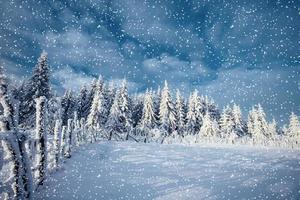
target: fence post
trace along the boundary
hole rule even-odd
[[[60,156],[61,140],[61,122],[60,120],[56,120],[54,130],[54,139],[53,143],[54,151],[54,168],[57,168],[59,166]]]
[[[47,155],[46,150],[47,152],[46,145],[45,122],[46,99],[45,97],[44,97],[40,97],[36,99],[36,140],[37,142],[36,147],[37,151],[36,158],[36,162],[37,166],[35,174],[37,181],[37,188],[42,185],[44,184],[45,177],[46,173],[46,167]]]

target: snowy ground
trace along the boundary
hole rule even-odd
[[[75,152],[73,157],[64,164],[64,169],[54,173],[48,180],[45,187],[36,195],[36,199],[137,199],[254,199],[300,199],[300,153],[296,151],[256,149],[244,147],[223,148],[175,145],[142,144],[123,142],[104,142],[85,146]]]

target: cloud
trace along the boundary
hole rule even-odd
[[[143,60],[143,66],[148,72],[158,74],[164,74],[164,75],[169,77],[174,75],[175,74],[174,78],[185,79],[191,79],[195,76],[199,77],[199,79],[202,78],[208,77],[215,71],[206,67],[201,60],[191,60],[193,61],[182,60],[175,56],[172,56],[166,53],[162,53],[159,57]]]
[[[199,86],[200,93],[213,97],[217,103],[219,103],[221,107],[225,106],[228,102],[240,104],[244,112],[249,110],[250,107],[258,103],[262,104],[267,112],[269,120],[274,117],[281,123],[286,122],[291,111],[296,112],[299,116],[300,112],[300,86],[299,81],[300,71],[299,67],[290,67],[283,71],[279,68],[268,70],[264,70],[256,69],[250,70],[239,68],[221,71],[218,74],[218,79],[211,81],[210,84]],[[243,117],[247,117],[245,112]]]
[[[203,50],[204,46],[204,42],[202,38],[197,35],[190,27],[174,26],[167,13],[169,12],[168,8],[164,8],[161,6],[141,1],[115,1],[113,5],[113,10],[119,11],[119,15],[122,20],[122,30],[140,42],[152,46],[158,45],[157,44],[172,48],[176,51],[177,54],[186,53],[191,57],[195,57],[200,58],[204,56]]]
[[[292,77],[292,66],[299,69],[299,18],[296,1],[242,2],[222,2],[213,0],[193,1],[155,1],[87,0],[78,4],[68,1],[62,3],[58,1],[50,2],[43,1],[39,3],[12,1],[4,1],[0,8],[1,13],[0,18],[0,61],[4,63],[11,78],[15,80],[20,80],[31,75],[32,68],[36,65],[37,59],[43,49],[48,52],[50,66],[54,74],[52,81],[56,89],[60,91],[66,88],[76,88],[100,74],[107,80],[113,79],[120,80],[126,77],[139,92],[148,87],[157,88],[165,79],[169,81],[171,88],[179,87],[188,95],[189,91],[197,88],[208,94],[212,95],[222,105],[234,100],[247,107],[246,101],[254,103],[260,101],[272,112],[281,115],[279,111],[272,111],[277,106],[286,108],[286,112],[300,109],[295,101],[299,102],[299,86],[294,83],[299,77]],[[64,78],[62,74],[69,75],[74,79],[78,79],[77,84],[69,78]],[[275,78],[281,76],[280,81]],[[274,94],[280,92],[284,95]],[[237,94],[233,93],[232,87]]]
[[[60,87],[61,87],[65,90],[70,89],[76,91],[77,91],[84,85],[88,85],[92,83],[93,77],[87,75],[82,72],[75,72],[75,71],[72,67],[68,66],[63,67],[53,72],[52,76],[54,77],[54,83],[57,82],[58,82]],[[63,92],[61,89],[57,88],[55,89],[59,89],[59,92]]]
[[[46,33],[46,41],[41,45],[45,50],[49,52],[49,56],[53,58],[55,64],[59,65],[66,64],[78,66],[93,66],[94,68],[98,67],[107,66],[113,67],[114,66],[123,66],[123,57],[119,50],[118,45],[113,41],[97,39],[92,36],[78,30],[72,29],[62,33],[58,33],[58,34],[51,32]]]
[[[130,81],[126,80],[126,82],[129,94],[130,93],[139,93],[137,92],[141,89],[142,85],[139,83],[132,81]],[[108,84],[112,84],[116,86],[116,87],[120,87],[121,86],[123,81],[124,81],[124,79],[114,78],[116,79],[112,79],[108,81]]]

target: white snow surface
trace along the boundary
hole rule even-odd
[[[205,199],[300,199],[300,152],[296,151],[242,147],[202,146],[188,146],[177,144],[148,144],[125,142],[100,142],[80,147],[74,152],[72,158],[65,161],[62,168],[48,176],[45,186],[36,193],[34,199],[82,199],[86,200],[93,199],[135,199],[139,200],[146,199],[179,199],[199,200]]]

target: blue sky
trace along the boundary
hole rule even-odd
[[[47,50],[52,71],[52,81],[54,89],[60,93],[67,88],[75,89],[89,82],[101,73],[107,80],[119,81],[124,78],[128,79],[131,92],[142,92],[148,87],[157,88],[166,79],[174,90],[177,86],[186,95],[195,88],[202,94],[207,94],[213,98],[220,107],[235,102],[241,105],[245,112],[252,105],[260,102],[267,112],[269,118],[274,117],[285,122],[291,110],[300,115],[300,56],[300,28],[299,1],[247,1],[219,1],[215,0],[183,1],[102,0],[70,1],[9,1],[1,0],[0,13],[0,60],[13,80],[21,80],[29,76],[42,50]]]

